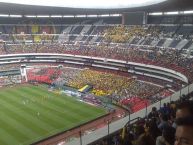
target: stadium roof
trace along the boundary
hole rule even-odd
[[[31,15],[55,15],[59,14],[66,15],[88,14],[103,14],[116,13],[120,13],[132,11],[145,11],[149,12],[168,11],[173,11],[180,10],[178,11],[185,10],[193,10],[193,1],[191,0],[169,0],[156,4],[141,7],[127,8],[111,8],[113,9],[105,8],[101,9],[91,8],[73,8],[63,7],[43,6],[26,5],[20,4],[16,4],[0,2],[0,13],[3,14],[12,14]]]
[[[92,0],[94,1],[88,0],[71,0],[67,1],[63,0],[32,0],[34,1],[28,0],[0,0],[0,2],[3,2],[17,4],[31,5],[42,6],[47,6],[60,7],[77,8],[89,8],[100,9],[125,8],[129,8],[145,6],[151,5],[163,2],[168,0]]]

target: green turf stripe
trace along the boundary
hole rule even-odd
[[[103,109],[94,107],[76,100],[74,98],[63,95],[58,95],[52,92],[50,92],[46,89],[40,86],[33,86],[29,85],[25,86],[1,89],[0,93],[0,103],[1,107],[0,110],[0,114],[6,113],[2,119],[0,119],[0,127],[4,130],[9,133],[10,131],[10,139],[14,129],[18,128],[13,126],[17,126],[25,133],[17,132],[13,139],[17,138],[16,142],[11,144],[17,145],[19,141],[26,145],[45,137],[62,131],[95,118],[100,115],[104,114],[105,112]],[[4,140],[0,138],[0,143],[7,144]],[[42,99],[46,96],[52,96],[48,99]],[[23,102],[24,100],[28,102],[24,104]],[[37,112],[41,112],[38,117]],[[9,122],[13,125],[8,126]],[[35,135],[37,132],[37,136]]]
[[[9,131],[7,131],[3,128],[1,128],[0,131],[0,144],[3,145],[18,145],[21,143],[19,142],[18,141],[18,140],[14,138],[12,137],[14,136],[11,136]]]
[[[46,132],[47,130],[45,128],[37,126],[35,122],[39,122],[38,118],[36,121],[34,117],[33,119],[32,116],[30,116],[25,113],[24,112],[24,111],[18,108],[14,108],[16,107],[11,104],[7,104],[6,101],[2,100],[1,99],[0,105],[1,103],[1,106],[5,108],[7,113],[13,118],[17,118],[18,120],[21,119],[19,120],[23,122],[21,123],[26,123],[28,128],[29,126],[30,128],[30,124],[31,125],[35,126],[41,129]],[[37,130],[40,131],[42,130]],[[31,118],[28,118],[29,117]]]
[[[52,107],[57,109],[55,110],[66,110],[67,113],[68,111],[68,114],[72,116],[72,118],[76,119],[79,118],[83,118],[88,116],[94,113],[91,110],[91,112],[87,109],[81,108],[83,107],[78,105],[80,104],[77,104],[77,100],[75,103],[73,103],[65,99],[65,103],[66,102],[64,105],[64,98],[60,97],[58,98],[62,98],[63,99],[56,102],[54,101],[56,100],[52,100],[52,103],[48,102],[49,104],[49,106],[54,106]],[[42,93],[42,95],[46,95],[44,94]],[[58,97],[54,98],[57,99]],[[87,110],[89,111],[83,111],[86,110]],[[69,112],[70,112],[72,113],[69,114]],[[31,92],[31,90],[28,91]],[[65,104],[65,109],[64,107]],[[89,114],[88,112],[89,112],[90,112]],[[56,104],[58,105],[55,105]]]
[[[73,105],[76,104],[77,104],[77,100],[67,97],[65,97],[65,101],[67,102],[66,104],[68,107],[69,108],[74,111],[71,113],[79,111],[77,112],[79,112],[78,114],[82,113],[83,115],[87,116],[93,114],[93,110],[95,112],[100,112],[101,114],[101,110],[103,112],[105,111],[100,108],[97,108],[86,104],[81,102],[78,102],[78,105]],[[63,105],[62,102],[63,101],[64,101],[63,97],[56,97],[54,101],[53,99],[53,102],[57,99],[60,101],[58,102],[57,103],[58,106]],[[50,93],[55,96],[55,94],[51,92]],[[32,91],[31,87],[29,91]],[[44,91],[46,90],[43,90],[40,92]],[[25,88],[28,89],[30,88]],[[35,89],[34,91],[36,91]],[[71,107],[72,106],[74,107]],[[85,108],[87,109],[84,109]]]
[[[6,104],[6,106],[4,105],[4,107],[8,110],[13,112],[14,114],[15,112],[15,116],[17,116],[23,119],[25,123],[27,121],[35,124],[32,125],[39,125],[36,127],[42,128],[44,130],[54,129],[48,126],[50,125],[47,125],[43,122],[37,118],[37,115],[35,111],[34,114],[29,114],[26,112],[25,114],[25,111],[18,107],[13,106],[13,105],[8,103],[3,100],[0,101],[1,105],[5,104]]]
[[[66,124],[65,122],[66,126],[70,126],[69,125],[71,126],[73,124],[75,125],[78,123],[76,121],[76,123],[72,123],[74,122],[74,119],[72,120],[73,122],[71,122],[71,124]],[[13,93],[15,94],[14,98],[13,96],[12,99],[17,99],[15,98],[16,94],[17,93]],[[58,131],[53,131],[56,133]],[[66,116],[68,115],[64,116],[64,117],[68,117]],[[14,92],[15,92],[15,91],[14,90]],[[50,116],[50,115],[49,114],[49,116]],[[63,128],[63,127],[62,126],[62,128]]]
[[[62,111],[64,109],[59,108],[58,109],[56,105],[52,107],[51,108],[52,104],[50,102],[49,106],[44,106],[46,105],[39,103],[40,104],[36,104],[39,102],[37,102],[34,107],[30,107],[33,108],[34,108],[33,111],[33,113],[35,109],[36,112],[40,112],[41,116],[47,114],[49,115],[43,117],[50,122],[50,120],[54,122],[55,121],[59,123],[59,121],[63,123],[61,124],[65,124],[62,122],[65,121],[67,123],[76,122],[77,118],[75,117],[71,118],[74,120],[67,121],[69,120],[64,120],[64,116],[65,117],[69,118],[66,116],[70,113],[68,111],[67,114],[63,114],[65,113]],[[14,93],[15,94],[17,94],[15,90]],[[21,93],[25,93],[24,91]],[[44,105],[43,106],[43,107],[40,106]],[[27,107],[26,109],[28,109]]]
[[[71,111],[70,115],[71,114],[72,114],[76,116],[79,116],[79,118],[83,118],[88,116],[92,116],[94,112],[95,114],[95,116],[99,116],[105,113],[104,109],[98,108],[88,105],[84,103],[80,103],[76,100],[68,97],[65,97],[65,102],[68,102],[64,104],[68,107],[65,107]],[[60,99],[59,101],[61,102],[57,102],[57,106],[54,107],[57,107],[61,105],[65,105],[63,104],[64,102],[64,97],[55,97],[55,99]],[[43,92],[46,90],[44,90],[40,88],[37,89],[41,89],[41,92]],[[29,91],[32,91],[31,87]],[[24,89],[28,89],[30,88],[26,88]],[[53,102],[56,100],[51,101]],[[79,115],[80,113],[81,115],[81,116]],[[51,93],[53,92],[48,92]],[[53,95],[55,95],[54,93]],[[62,98],[62,102],[61,100]],[[47,92],[47,89],[46,91]]]
[[[5,123],[5,125],[10,127],[12,131],[10,133],[13,137],[11,138],[16,138],[21,142],[22,142],[31,138],[31,137],[35,138],[33,137],[37,137],[38,134],[37,134],[32,131],[27,127],[25,126],[20,122],[19,122],[15,119],[6,114],[4,114],[0,119],[1,120],[4,125]]]
[[[64,116],[64,118],[62,118],[61,122],[63,122],[63,125],[64,123],[66,124],[65,127],[68,126],[74,122],[76,122],[76,121],[73,121],[73,122],[68,121],[67,123],[65,123],[66,122],[66,119],[64,120],[65,117],[67,117],[67,115]],[[48,116],[51,117],[52,119],[55,118],[53,115],[50,115],[50,113],[48,112]],[[57,122],[52,122],[58,125],[58,121],[59,121],[59,119],[61,119],[61,118],[56,118],[57,119]],[[35,106],[33,108],[37,108]],[[41,119],[42,115],[40,116]],[[15,99],[15,97],[12,98]],[[44,111],[44,114],[45,114],[45,111]],[[61,126],[59,128],[61,128]],[[26,110],[26,109],[25,110]],[[69,113],[69,112],[68,112]],[[50,122],[51,123],[51,122]],[[64,126],[64,125],[63,126]]]
[[[18,119],[21,118],[20,121],[21,119],[23,123],[28,124],[27,126],[26,124],[27,128],[29,128],[34,131],[34,127],[36,130],[36,134],[39,136],[38,134],[41,134],[50,135],[50,131],[48,131],[46,127],[39,126],[38,123],[39,125],[39,120],[36,121],[36,122],[32,120],[31,121],[33,122],[30,122],[30,120],[27,120],[29,119],[25,117],[17,114],[13,111],[12,115],[13,114],[15,114],[11,117],[15,117],[14,116],[18,118]],[[30,134],[25,134],[27,135],[31,138],[32,138],[34,137]],[[12,123],[9,119],[8,121],[10,125]],[[7,110],[12,106],[8,106],[8,108],[6,108]],[[17,128],[20,129],[23,131],[26,131],[22,129],[23,128]],[[24,138],[24,136],[19,137],[22,138]],[[36,141],[38,140],[33,140]],[[9,115],[11,115],[10,113]],[[37,136],[36,137],[37,139]]]

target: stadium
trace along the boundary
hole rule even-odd
[[[99,0],[95,2],[84,0],[65,2],[58,0],[53,1],[49,0],[43,1],[0,0],[0,117],[0,145],[161,145],[177,145],[177,139],[179,123],[177,114],[180,104],[187,103],[186,107],[190,106],[189,117],[193,116],[193,71],[193,2],[189,0],[124,0],[107,2]],[[154,125],[153,134],[150,128]],[[179,118],[184,119],[184,116]]]

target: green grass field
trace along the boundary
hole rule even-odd
[[[104,109],[85,104],[80,102],[76,100],[71,97],[66,96],[57,94],[49,91],[41,86],[34,86],[28,85],[26,86],[18,86],[10,88],[8,87],[0,89],[0,145],[26,145],[37,141],[60,132],[68,129],[88,121],[96,118],[106,113]]]

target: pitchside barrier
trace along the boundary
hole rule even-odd
[[[51,136],[38,141],[31,144],[32,145],[39,145],[37,144],[46,145],[54,145],[60,142],[64,142],[62,141],[67,140],[69,141],[72,137],[73,138],[81,135],[79,135],[79,134],[81,131],[81,130],[82,129],[79,129],[80,131],[78,134],[72,134],[71,135],[64,138],[61,137],[64,136],[63,134],[71,132],[72,130],[80,128],[85,125],[86,125],[94,121],[101,119],[110,115],[110,113],[108,113],[106,114],[101,116],[97,118],[81,124],[69,129],[56,134]],[[99,125],[98,123],[97,125]],[[89,128],[91,128],[90,126]]]
[[[137,118],[143,118],[147,116],[151,111],[152,107],[157,107],[155,108],[160,109],[163,104],[165,103],[169,103],[172,101],[176,101],[180,99],[182,95],[186,95],[193,91],[193,84],[192,84],[185,87],[179,91],[175,93],[169,97],[166,98],[145,108],[135,113],[129,115],[115,122],[110,123],[110,121],[107,126],[105,126],[102,128],[96,130],[87,135],[80,135],[80,137],[73,140],[73,141],[63,144],[66,145],[86,145],[96,141],[117,131],[123,128],[127,123],[129,121],[135,120]]]

